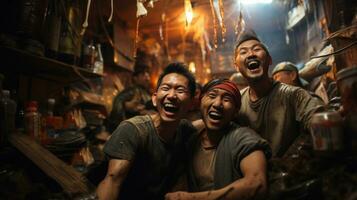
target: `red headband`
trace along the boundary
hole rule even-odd
[[[235,101],[236,105],[238,105],[239,108],[241,104],[241,96],[240,92],[235,83],[232,82],[228,80],[214,86],[211,88],[217,88],[225,90],[230,93],[233,97]]]

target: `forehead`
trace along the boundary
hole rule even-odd
[[[222,95],[226,95],[233,96],[231,93],[223,89],[219,88],[217,88],[213,87],[209,89],[205,94],[205,95],[211,92],[212,92]]]
[[[188,86],[188,82],[189,82],[187,78],[184,76],[180,74],[175,73],[172,73],[165,75],[162,80],[161,85],[165,84],[168,85],[174,85],[183,86],[187,87]]]
[[[274,76],[277,75],[281,75],[279,76],[283,75],[287,75],[291,73],[292,73],[292,71],[282,70],[284,71],[279,71],[274,74]]]
[[[256,40],[249,40],[245,41],[238,46],[238,49],[247,48],[249,48],[257,45],[261,46],[262,45],[261,42],[260,42]]]

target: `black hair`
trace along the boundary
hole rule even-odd
[[[134,69],[133,76],[137,76],[143,73],[148,72],[149,72],[149,66],[146,64],[142,62],[136,62],[134,66]]]
[[[169,63],[171,64],[167,65],[163,72],[161,73],[157,82],[157,85],[156,89],[158,89],[162,82],[162,79],[167,75],[172,73],[176,73],[186,77],[188,80],[188,85],[191,97],[193,97],[195,93],[196,87],[196,83],[194,75],[189,71],[187,65],[183,64],[185,63],[177,62],[173,62],[175,63]]]
[[[118,126],[120,122],[134,116],[131,116],[129,112],[125,109],[124,104],[124,103],[132,100],[136,94],[140,94],[140,92],[138,88],[134,87],[129,87],[117,94],[118,95],[114,98],[112,106],[113,104],[112,110],[107,119],[107,125],[106,127],[110,132],[114,131],[117,126]]]

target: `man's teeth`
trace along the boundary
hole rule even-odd
[[[222,115],[220,113],[216,112],[212,111],[214,112],[209,112],[210,119],[211,118],[215,120],[218,120],[222,118]]]
[[[220,114],[216,112],[210,112],[210,115],[216,116],[220,116]]]
[[[258,64],[258,62],[256,61],[251,61],[247,64],[251,65],[254,64]]]
[[[166,107],[173,108],[175,108],[175,106],[174,105],[170,103],[167,103],[163,105]]]

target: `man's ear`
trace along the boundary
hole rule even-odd
[[[157,92],[154,92],[152,95],[152,102],[154,107],[158,106],[157,105],[156,101],[157,97]]]
[[[237,64],[235,60],[234,61],[234,67],[237,72],[241,72],[239,70],[239,66]]]
[[[299,73],[294,71],[290,73],[290,75],[293,81],[296,81],[297,77],[297,73]]]

